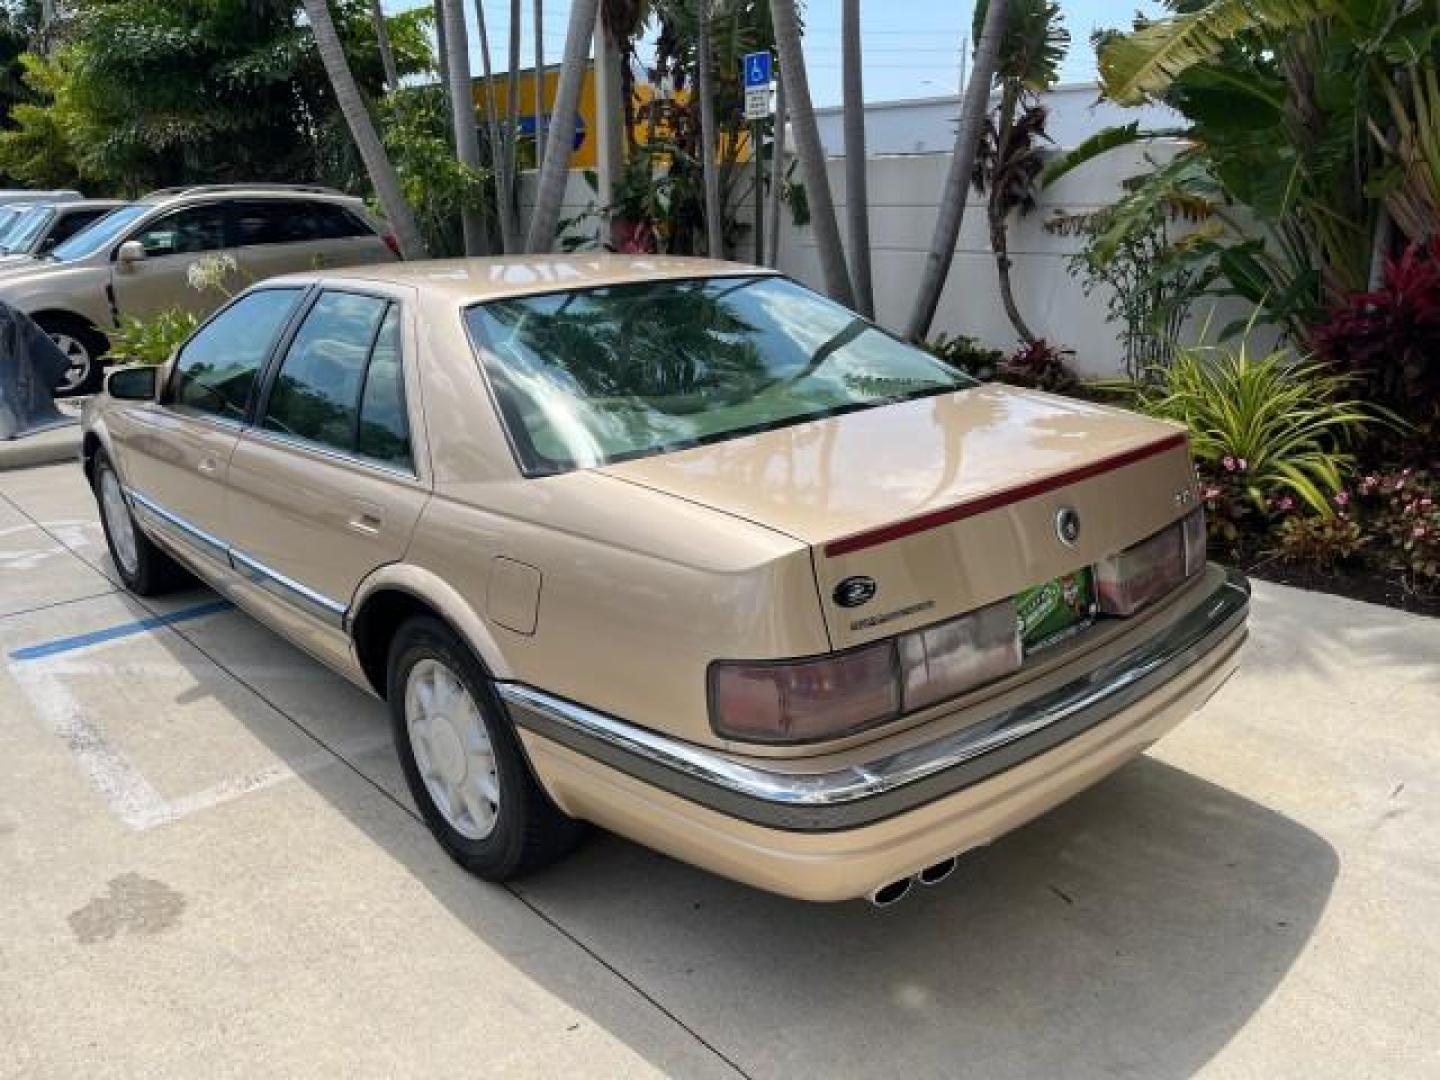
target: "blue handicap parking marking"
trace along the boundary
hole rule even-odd
[[[149,630],[233,610],[234,605],[228,600],[218,600],[162,615],[153,616],[86,633],[56,639],[16,649],[10,652],[9,658],[14,661],[34,660],[61,654],[119,638],[140,634]]]

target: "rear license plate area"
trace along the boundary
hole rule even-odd
[[[1018,618],[1023,652],[1028,656],[1059,644],[1088,628],[1095,620],[1097,610],[1095,580],[1092,569],[1087,567],[1018,593],[1013,599]]]

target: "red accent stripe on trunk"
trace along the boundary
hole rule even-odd
[[[974,500],[867,531],[840,538],[825,544],[824,551],[827,557],[838,557],[956,522],[1019,502],[1186,445],[1188,438],[1183,432],[1157,442],[1120,453],[1062,473]]]

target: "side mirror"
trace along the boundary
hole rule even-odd
[[[113,400],[132,401],[155,401],[159,384],[157,367],[153,365],[138,365],[118,368],[110,372],[105,381],[105,391]]]
[[[118,265],[123,268],[127,268],[137,263],[145,261],[147,254],[142,242],[131,240],[121,244],[117,252],[116,260]]]

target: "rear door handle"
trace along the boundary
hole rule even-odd
[[[212,476],[218,471],[219,467],[218,459],[208,456],[201,459],[196,467],[201,474],[208,476]]]
[[[368,535],[375,535],[380,531],[383,525],[383,516],[379,507],[369,504],[357,504],[354,508],[348,522],[349,527],[353,530]]]

